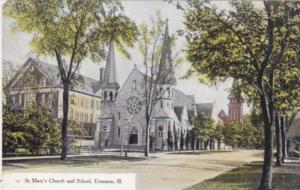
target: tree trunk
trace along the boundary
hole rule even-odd
[[[264,124],[264,159],[262,171],[262,175],[259,190],[271,190],[272,182],[272,169],[273,153],[273,149],[272,145],[273,141],[272,136],[272,129],[273,123],[271,114],[273,113],[273,110],[269,110],[268,106],[267,101],[265,98],[265,96],[261,95],[260,98],[260,105],[262,112]]]
[[[275,120],[275,125],[276,131],[275,129],[276,137],[276,152],[277,150],[276,157],[276,166],[282,166],[282,147],[281,130],[281,126],[280,117],[277,113],[276,115]]]
[[[68,118],[69,102],[69,84],[65,84],[64,82],[63,95],[63,113],[62,126],[61,131],[62,129],[62,143],[61,160],[67,160],[68,142],[67,135]]]
[[[285,158],[287,158],[287,149],[286,134],[286,125],[285,116],[281,116],[280,118],[281,128],[281,132],[282,148],[282,164],[283,162],[284,164]]]
[[[150,145],[149,147],[150,143],[149,144],[150,141],[150,137],[149,139],[150,136],[149,131],[150,133],[149,129],[149,125],[150,121],[147,120],[146,131],[146,141],[145,152],[145,156],[148,157],[149,155]]]

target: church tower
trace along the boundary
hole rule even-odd
[[[156,104],[157,108],[163,110],[163,112],[168,113],[169,117],[173,112],[175,116],[174,107],[175,96],[174,89],[176,84],[176,80],[174,74],[174,70],[172,62],[172,56],[171,58],[172,53],[171,48],[171,39],[169,35],[168,20],[166,20],[165,30],[161,53],[157,78],[157,91],[159,95],[159,99]],[[156,132],[160,138],[157,142],[156,146],[163,147],[163,150],[167,150],[170,146],[174,150],[179,148],[180,145],[179,142],[181,132],[178,130],[178,126],[175,123],[175,119],[171,117],[160,121],[156,122]],[[162,146],[165,144],[166,146]]]
[[[115,105],[115,101],[117,97],[118,91],[120,87],[117,76],[115,54],[114,45],[111,43],[109,46],[105,71],[102,81],[102,94],[101,109],[100,126],[98,127],[99,133],[99,141],[98,145],[103,148],[107,147],[113,140],[112,138],[109,138],[112,133],[113,135],[114,124],[115,120],[113,112],[114,112]]]
[[[232,86],[231,91],[228,97],[229,101],[228,108],[228,120],[229,122],[234,121],[242,121],[243,117],[243,105],[244,101],[241,95],[241,92],[237,92],[238,79],[234,79],[233,82]]]
[[[174,92],[174,88],[176,84],[176,80],[174,74],[174,70],[172,62],[172,59],[171,54],[172,56],[171,47],[171,39],[169,35],[168,22],[168,20],[166,20],[166,26],[164,36],[164,40],[162,45],[162,49],[160,61],[158,79],[158,83],[157,88],[158,86],[158,91],[161,95],[160,97],[160,101],[158,102],[159,106],[163,109],[174,109],[174,99],[175,97]]]

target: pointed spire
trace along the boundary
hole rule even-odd
[[[170,84],[174,85],[176,84],[176,80],[174,74],[174,70],[172,62],[172,57],[171,59],[172,54],[171,47],[171,39],[169,35],[168,20],[167,18],[166,20],[166,24],[164,36],[164,40],[163,40],[161,56],[160,63],[160,74],[161,72],[160,83],[163,84]]]
[[[104,76],[103,83],[103,87],[107,87],[114,88],[118,89],[120,86],[118,82],[117,74],[116,69],[116,67],[115,52],[113,43],[110,43],[108,53],[107,59]]]

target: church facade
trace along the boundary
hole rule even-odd
[[[116,65],[114,47],[110,44],[107,61],[104,74],[102,78],[102,91],[101,114],[96,131],[96,145],[103,148],[119,148],[124,147],[134,149],[144,149],[146,144],[146,113],[145,96],[146,92],[145,85],[145,74],[136,67],[130,73],[124,85],[120,89],[116,71]],[[176,89],[176,80],[174,74],[173,66],[169,55],[170,51],[167,46],[168,32],[168,27],[166,26],[165,38],[163,43],[162,54],[160,62],[161,69],[165,70],[167,74],[157,85],[157,89],[161,94],[153,107],[149,126],[150,132],[150,150],[179,150],[188,149],[192,146],[191,137],[193,126],[192,122],[196,112],[196,106],[194,96],[187,95]]]

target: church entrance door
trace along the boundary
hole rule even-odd
[[[137,144],[138,140],[138,135],[136,134],[130,134],[129,140],[129,144]]]
[[[129,139],[129,144],[138,144],[138,130],[136,128],[132,128],[130,132]]]

